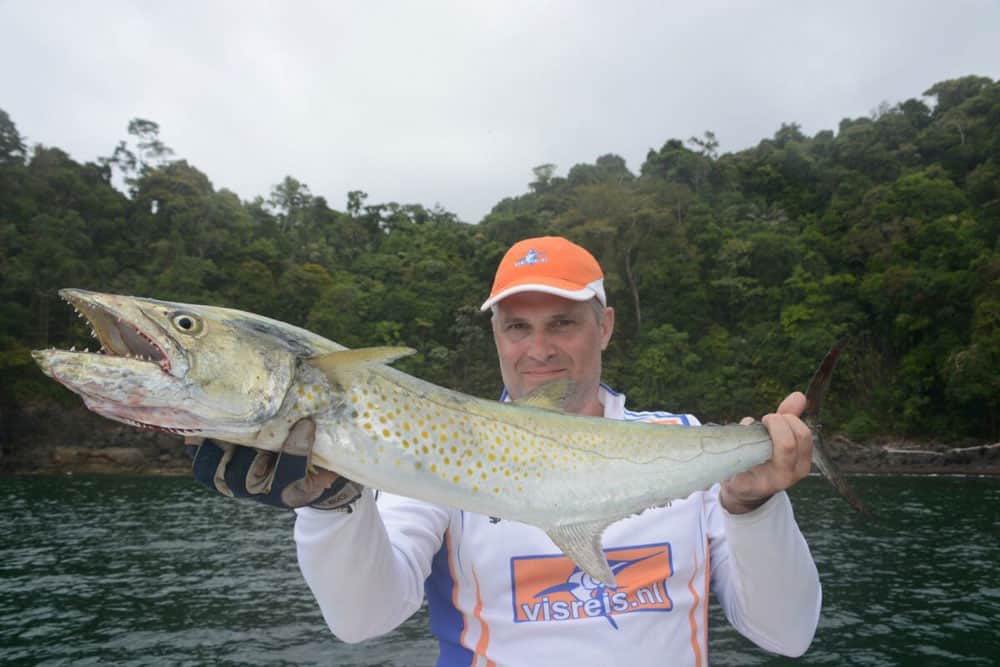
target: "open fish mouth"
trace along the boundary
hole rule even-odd
[[[139,323],[122,317],[96,301],[88,301],[69,290],[60,290],[59,295],[67,303],[74,308],[78,317],[87,321],[91,329],[91,334],[100,344],[100,349],[94,353],[89,350],[77,351],[74,347],[69,351],[88,354],[100,354],[117,357],[122,357],[154,363],[165,373],[171,373],[172,366],[170,358],[161,345],[156,342],[153,331],[147,332],[140,328]],[[151,322],[147,322],[151,329],[158,326]]]
[[[118,297],[73,289],[59,290],[59,296],[75,310],[78,316],[89,324],[92,336],[99,344],[99,349],[37,350],[31,353],[44,372],[83,397],[88,408],[99,414],[139,428],[157,430],[180,435],[196,433],[180,408],[166,405],[187,367],[186,359],[160,325],[140,308]]]

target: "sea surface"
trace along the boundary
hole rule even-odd
[[[421,667],[434,665],[437,654],[423,609],[390,635],[357,645],[345,645],[330,635],[296,565],[291,513],[214,496],[188,479],[141,477],[0,477],[0,665],[308,665]],[[871,476],[853,478],[855,486],[881,517],[877,524],[861,520],[817,478],[805,479],[791,493],[798,518],[815,556],[824,587],[824,607],[816,638],[807,655],[797,660],[774,657],[753,646],[729,627],[717,606],[713,608],[710,653],[713,665],[1000,665],[1000,478]]]

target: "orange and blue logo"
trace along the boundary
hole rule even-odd
[[[511,559],[513,618],[515,623],[536,622],[555,622],[604,617],[615,629],[619,628],[614,617],[635,612],[670,612],[674,607],[666,585],[673,572],[672,550],[669,542],[647,545],[609,549],[604,551],[618,585],[610,588],[583,573],[566,555],[519,556]]]

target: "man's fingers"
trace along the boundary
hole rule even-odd
[[[779,406],[776,412],[779,414],[788,414],[796,416],[801,416],[805,409],[807,404],[807,400],[805,396],[802,392],[793,392],[784,399]]]
[[[798,418],[780,414],[771,414],[766,416],[762,420],[770,435],[773,443],[771,461],[773,465],[772,469],[777,478],[773,481],[780,487],[787,486],[797,467],[799,451],[797,436],[789,420]]]

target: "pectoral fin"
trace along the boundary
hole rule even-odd
[[[528,394],[512,402],[517,405],[564,412],[566,403],[574,390],[574,381],[564,379],[551,381],[539,386]]]
[[[615,586],[615,577],[610,568],[601,546],[601,537],[608,524],[603,522],[591,522],[558,527],[546,531],[551,540],[584,572],[596,580],[608,586]]]
[[[401,358],[414,354],[416,350],[406,347],[372,347],[338,351],[309,359],[309,363],[324,372],[330,380],[338,384],[344,384],[342,380],[354,372],[371,366],[391,363]]]

